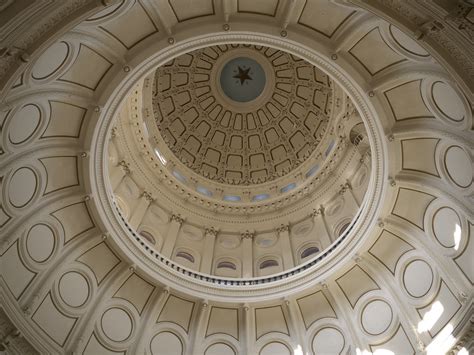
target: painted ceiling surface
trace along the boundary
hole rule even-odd
[[[199,174],[219,182],[245,185],[262,183],[290,173],[313,153],[324,135],[332,112],[332,84],[328,76],[307,62],[284,52],[263,46],[221,45],[206,48],[183,55],[159,68],[156,73],[153,106],[157,124],[163,140],[167,143],[170,149],[181,161]],[[254,100],[263,95],[258,102],[245,102]],[[246,67],[248,78],[244,77]],[[264,63],[267,73],[262,69]]]
[[[473,351],[474,215],[472,107],[473,101],[473,8],[470,1],[234,0],[171,0],[165,1],[115,0],[13,1],[0,1],[0,192],[0,354],[260,354],[466,354]]]

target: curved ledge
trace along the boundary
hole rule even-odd
[[[196,272],[188,269],[176,263],[150,248],[140,235],[134,231],[132,227],[128,224],[126,219],[120,212],[119,208],[115,205],[116,211],[120,217],[121,221],[129,233],[131,238],[135,240],[141,247],[144,252],[149,254],[166,269],[170,272],[176,272],[201,282],[216,285],[221,285],[235,287],[253,286],[258,285],[273,283],[295,276],[313,267],[332,254],[344,241],[351,233],[355,225],[359,219],[362,211],[361,209],[341,236],[336,239],[332,244],[316,257],[287,271],[264,277],[242,278],[228,278]]]
[[[218,300],[253,301],[285,296],[294,291],[305,289],[327,277],[344,264],[343,260],[349,260],[368,235],[378,216],[385,188],[382,183],[386,177],[386,148],[375,109],[368,101],[360,83],[355,82],[341,66],[337,66],[327,57],[305,46],[267,34],[251,34],[243,33],[211,33],[184,40],[170,48],[168,44],[157,43],[155,48],[147,48],[148,54],[153,49],[152,56],[142,58],[142,62],[131,71],[126,79],[114,83],[115,90],[107,90],[108,96],[104,98],[103,110],[92,139],[90,174],[90,184],[92,188],[92,195],[99,197],[93,200],[104,227],[112,236],[111,241],[126,255],[129,262],[145,272],[156,281],[169,285],[183,292],[208,299]],[[297,273],[291,271],[284,273],[281,279],[246,287],[242,284],[237,287],[223,287],[217,282],[218,278],[214,277],[215,282],[203,283],[201,279],[188,276],[180,266],[179,272],[156,260],[155,256],[145,250],[134,240],[130,239],[130,232],[118,215],[112,202],[112,195],[107,180],[107,143],[114,118],[121,103],[134,85],[160,65],[173,58],[197,48],[228,42],[239,42],[271,46],[298,56],[326,72],[345,89],[359,111],[366,126],[372,149],[372,158],[373,174],[366,200],[356,223],[352,225],[350,238],[340,239],[326,256]],[[311,40],[306,38],[303,44]]]

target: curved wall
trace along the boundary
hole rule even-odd
[[[31,36],[29,42],[21,39],[22,22],[16,17],[1,28],[10,48],[2,62],[2,82],[8,84],[2,94],[1,237],[0,291],[3,346],[11,353],[33,352],[28,342],[40,353],[204,353],[209,354],[340,353],[384,350],[399,353],[446,351],[455,345],[472,347],[471,333],[473,269],[472,220],[472,93],[466,90],[470,84],[465,65],[454,65],[466,57],[458,47],[469,39],[461,31],[446,43],[455,60],[438,47],[457,21],[466,22],[469,9],[460,4],[444,27],[419,27],[427,40],[421,43],[446,66],[445,70],[424,49],[394,27],[362,9],[342,2],[308,1],[258,3],[246,1],[215,3],[203,0],[190,7],[178,0],[165,3],[144,3],[126,0],[92,16],[93,3],[68,2],[50,14],[64,19],[47,34],[44,29]],[[353,258],[348,258],[319,284],[294,290],[284,298],[248,303],[209,301],[156,282],[127,256],[106,233],[89,185],[93,132],[100,119],[105,101],[141,60],[150,56],[154,43],[171,48],[193,35],[227,31],[227,20],[231,31],[256,31],[276,40],[278,36],[309,45],[303,38],[315,38],[313,49],[331,59],[364,89],[386,135],[387,158],[386,187],[378,223],[371,228]],[[404,13],[413,28],[425,18],[438,19],[447,10],[432,3],[421,16],[405,2],[396,9]],[[44,35],[52,40],[29,47],[32,37]],[[67,32],[66,22],[72,26],[82,14],[90,18]],[[37,3],[22,10],[42,14]],[[13,74],[13,68],[22,61],[30,61]],[[29,27],[36,30],[42,19],[36,18]],[[388,9],[377,2],[379,15]],[[21,47],[10,46],[15,35]],[[31,58],[19,48],[28,48]]]

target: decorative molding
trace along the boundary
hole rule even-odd
[[[126,174],[130,174],[131,172],[130,168],[130,164],[123,160],[121,160],[118,164],[118,166],[120,166]]]
[[[103,85],[93,97],[80,97],[86,107],[94,107],[99,99],[100,108],[84,126],[89,132],[84,133],[92,140],[84,139],[70,143],[60,138],[51,143],[45,141],[32,145],[28,142],[20,149],[12,149],[7,145],[3,146],[7,160],[5,173],[13,172],[15,164],[21,166],[38,152],[46,156],[59,148],[72,151],[76,156],[82,152],[90,152],[90,160],[84,158],[80,178],[81,186],[88,186],[86,191],[79,187],[73,191],[61,191],[57,197],[46,196],[31,203],[28,210],[17,212],[6,209],[2,217],[11,219],[1,233],[8,236],[8,243],[18,244],[18,249],[1,249],[2,259],[14,264],[25,261],[30,266],[23,244],[25,229],[44,219],[46,224],[51,219],[50,212],[66,202],[73,203],[86,195],[94,223],[94,230],[67,244],[59,243],[61,249],[56,252],[61,258],[51,257],[51,264],[36,263],[32,271],[39,272],[32,285],[25,286],[25,293],[16,300],[9,289],[7,275],[17,282],[21,282],[21,273],[13,267],[5,268],[0,289],[0,333],[3,328],[2,314],[4,310],[18,329],[0,337],[7,352],[26,354],[35,352],[24,338],[28,338],[40,353],[87,352],[89,345],[109,351],[119,352],[131,345],[134,352],[148,351],[156,334],[165,333],[173,334],[183,350],[188,353],[194,352],[196,343],[206,349],[219,335],[209,338],[197,336],[204,329],[207,317],[203,316],[202,327],[189,326],[183,329],[171,321],[155,323],[169,295],[186,294],[197,306],[204,299],[203,309],[211,309],[216,304],[242,305],[237,318],[243,322],[237,326],[243,336],[237,340],[227,337],[221,340],[237,352],[253,354],[271,342],[289,343],[296,340],[306,342],[301,345],[304,351],[311,350],[313,336],[324,329],[335,329],[341,334],[344,343],[342,353],[354,348],[369,349],[369,345],[376,347],[386,343],[388,349],[399,334],[392,330],[399,321],[413,323],[413,319],[409,313],[416,306],[424,307],[429,305],[403,302],[405,308],[397,307],[399,318],[380,339],[367,338],[358,329],[354,314],[373,296],[405,301],[399,287],[395,287],[399,280],[392,281],[390,273],[380,274],[381,265],[369,272],[377,282],[383,277],[385,285],[381,282],[380,290],[370,290],[363,294],[352,310],[334,280],[361,255],[360,268],[371,261],[372,256],[364,253],[364,247],[369,247],[379,232],[376,226],[381,214],[392,202],[397,189],[390,189],[387,178],[389,171],[400,186],[416,184],[420,190],[436,194],[438,201],[448,200],[460,213],[460,222],[462,229],[460,249],[468,255],[466,240],[473,227],[468,223],[472,212],[467,206],[466,190],[445,189],[446,178],[442,176],[436,180],[423,179],[401,174],[393,164],[401,156],[395,144],[385,142],[383,134],[389,131],[383,120],[390,112],[378,101],[378,89],[374,88],[374,96],[368,99],[363,81],[359,82],[343,61],[337,61],[338,67],[328,64],[329,59],[311,50],[311,38],[293,30],[293,23],[287,27],[287,38],[278,36],[279,29],[272,35],[252,35],[246,30],[255,13],[246,18],[247,24],[240,22],[236,15],[232,15],[232,31],[226,31],[225,37],[215,32],[216,27],[212,16],[205,19],[195,19],[192,36],[196,35],[196,39],[183,38],[177,26],[176,42],[171,46],[153,43],[144,51],[154,53],[152,58],[145,57],[138,47],[133,57],[136,61],[127,73],[120,69],[119,73]],[[120,215],[113,202],[111,193],[108,189],[106,172],[108,163],[106,149],[109,130],[118,107],[140,78],[154,67],[186,52],[210,45],[239,41],[258,43],[286,50],[317,64],[332,75],[352,96],[368,127],[368,134],[374,145],[371,155],[363,155],[366,162],[373,161],[374,172],[367,196],[362,203],[362,208],[353,223],[343,235],[309,262],[275,275],[255,278],[243,278],[221,277],[205,274],[183,267],[159,254],[134,231]],[[34,311],[40,298],[53,287],[51,294],[52,302],[57,303],[54,288],[58,282],[58,270],[62,272],[71,267],[80,268],[91,277],[91,300],[86,307],[72,311],[63,309],[60,301],[57,306],[59,311],[78,318],[77,324],[63,347],[48,338],[49,330],[40,330],[21,310]],[[248,340],[257,324],[253,312],[247,312],[259,302],[272,303],[273,307],[283,306],[290,297],[301,296],[318,290],[320,282],[330,305],[334,307],[337,318],[324,320],[324,324],[317,323],[300,336],[290,328],[289,335],[270,334],[255,344]],[[452,255],[460,255],[461,250],[440,257],[437,247],[422,230],[402,219],[393,217],[401,236],[413,242],[414,248],[408,252],[410,258],[418,254],[428,254],[435,275],[443,275],[453,292],[453,299],[460,302],[460,307],[449,321],[454,328],[453,336],[459,339],[459,345],[472,347],[472,306],[469,302],[472,297],[470,283],[463,274],[461,260],[456,265],[451,261]],[[96,318],[102,311],[123,306],[122,300],[109,298],[123,282],[123,278],[129,276],[131,272],[139,273],[150,282],[160,285],[165,284],[167,288],[157,287],[154,299],[144,306],[143,315],[131,310],[129,315],[133,330],[126,343],[111,344],[103,335],[95,333],[100,326]],[[123,268],[110,271],[99,285],[92,279],[96,272],[77,262],[74,256],[85,250],[92,250],[103,234],[104,229],[111,236],[104,241],[111,250],[122,250],[115,256],[124,261]],[[9,99],[9,105],[14,108],[28,98],[81,96],[76,92],[68,92],[54,82],[47,86],[26,86],[26,91],[19,85]],[[302,195],[300,204],[293,205],[275,202],[276,206],[268,209],[268,214],[279,222],[289,220],[283,217],[292,208],[297,209],[306,216],[311,209],[323,202],[316,197],[313,201],[304,194],[315,190],[301,188],[295,194]],[[255,212],[247,206],[245,212],[234,213],[238,207],[234,204],[221,219],[229,219],[237,215],[243,224],[233,224],[234,231],[251,230],[242,233],[246,246],[254,246],[252,239],[256,234],[248,223]],[[53,227],[62,241],[70,234],[76,235],[78,219],[73,214],[69,223],[54,221]],[[413,346],[416,340],[430,344],[431,336],[419,333],[406,327],[411,333],[400,332],[402,340]],[[449,31],[459,24],[452,18],[436,22],[443,24],[433,32],[428,29],[424,39]],[[463,128],[446,126],[449,133],[443,139],[470,141],[463,130],[462,139],[456,133],[469,126],[471,121]],[[334,189],[352,189],[344,183],[322,175],[321,180],[310,180],[316,184],[323,180]],[[419,7],[428,6],[429,2],[418,0],[411,2],[393,0],[382,0],[387,4]],[[170,183],[170,191],[177,189],[169,196],[187,196],[188,191],[176,184]],[[141,171],[130,161],[119,167],[141,177]],[[184,211],[173,206],[164,212],[175,211],[171,219],[181,224],[185,221],[178,213]],[[423,136],[437,133],[421,122],[416,134]],[[85,25],[73,34],[81,38],[93,32],[92,26]],[[205,230],[206,235],[216,235],[218,223],[214,224],[210,218],[203,226],[213,226]],[[200,202],[192,204],[190,195],[182,202],[186,207],[199,210]],[[142,196],[152,198],[161,199],[153,190],[146,189]],[[388,216],[380,227],[393,228],[392,217]],[[263,32],[276,26],[263,21],[259,25]],[[407,20],[418,22],[421,27],[427,18],[414,18],[408,14]],[[327,158],[338,164],[337,154],[346,154],[346,151],[339,151]],[[324,209],[322,205],[310,216],[324,215]],[[65,16],[59,23],[74,21],[73,16]],[[290,310],[283,314],[291,320],[296,314]],[[159,184],[166,185],[173,180],[163,177]],[[389,245],[384,251],[388,253],[384,258],[389,258],[393,255]],[[343,0],[337,0],[330,4],[336,6],[339,1],[350,7],[350,3]],[[44,33],[53,33],[55,26],[46,28]],[[207,35],[198,31],[210,29],[213,34]],[[34,62],[37,54],[32,50],[29,54]],[[381,77],[379,81],[383,87],[388,79]],[[200,313],[191,311],[189,321]],[[170,310],[179,318],[181,314],[175,309]],[[202,207],[210,201],[203,198]],[[394,273],[398,276],[400,268],[395,268]],[[39,28],[32,22],[32,30]],[[219,11],[219,2],[213,2]],[[363,20],[372,20],[371,14]],[[102,40],[98,37],[93,39],[98,43]],[[102,262],[101,255],[94,259]],[[9,273],[7,269],[14,269],[15,273]],[[143,153],[144,160],[151,158]],[[208,214],[215,207],[208,207]],[[302,3],[297,0],[296,9]],[[117,141],[123,138],[116,134]],[[383,1],[373,0],[370,4]],[[385,284],[395,285],[392,289]],[[295,195],[288,193],[288,199]],[[267,223],[266,216],[261,222]],[[113,52],[114,46],[108,49]],[[390,16],[397,12],[393,10]]]
[[[255,233],[247,230],[248,231],[242,232],[241,233],[241,238],[244,239],[253,239],[255,237]]]
[[[57,4],[49,1],[42,4],[42,8],[36,8],[35,14],[30,14],[30,18],[27,22],[27,26],[24,22],[20,25],[21,31],[16,28],[16,36],[11,35],[6,37],[5,43],[7,48],[11,48],[8,55],[0,58],[0,84],[2,88],[9,78],[8,75],[14,74],[12,69],[19,66],[18,59],[24,62],[39,46],[50,39],[47,35],[58,31],[65,32],[64,25],[64,19],[68,18],[71,21],[76,21],[82,17],[93,8],[101,6],[99,0],[67,0]],[[20,23],[20,15],[14,19]],[[6,29],[0,28],[0,35]]]
[[[142,196],[147,200],[145,201],[152,202],[155,200],[150,192],[146,191],[145,190],[142,194]]]
[[[180,225],[182,225],[184,221],[184,219],[181,215],[177,214],[172,214],[170,218],[171,223],[172,222],[175,222],[179,224]]]
[[[288,232],[289,230],[289,226],[287,223],[286,225],[282,224],[278,227],[276,228],[277,232],[281,234],[281,233]]]
[[[205,234],[206,238],[208,236],[215,238],[216,238],[218,233],[218,229],[217,229],[212,226],[210,227],[205,229]]]

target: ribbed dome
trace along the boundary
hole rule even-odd
[[[187,53],[157,69],[154,80],[153,105],[155,119],[160,135],[152,137],[158,142],[164,140],[169,148],[180,161],[200,175],[221,183],[237,185],[246,185],[263,183],[291,173],[316,150],[326,132],[329,120],[332,116],[332,82],[326,74],[307,62],[282,51],[262,46],[236,45],[219,45]],[[261,93],[248,102],[240,102],[230,99],[222,86],[223,81],[228,86],[227,90],[252,90],[253,85],[262,85]],[[244,63],[246,57],[261,68],[262,73],[257,77],[257,66],[249,75],[249,79],[241,83],[235,76],[246,67]],[[253,70],[250,63],[248,69]]]
[[[17,1],[0,1],[0,122],[2,137],[0,146],[0,354],[304,355],[315,354],[466,354],[474,350],[473,305],[474,271],[472,129],[473,125],[472,36],[472,1],[334,0],[170,0],[166,1],[112,0]],[[250,159],[260,148],[265,158],[263,164],[252,165]],[[195,123],[187,122],[184,113],[191,109],[198,113]],[[259,137],[262,147],[249,149],[252,133]],[[202,146],[188,157],[193,135]],[[285,154],[271,156],[281,140]],[[243,164],[237,166],[230,156],[240,153]],[[300,160],[301,143],[312,147]],[[221,156],[213,161],[209,150],[218,150]],[[222,141],[213,140],[218,130],[226,136]],[[277,166],[288,158],[289,171]],[[314,113],[316,123],[304,125]],[[210,76],[204,81],[196,80],[198,74]],[[270,140],[272,127],[279,139]],[[304,136],[291,143],[297,131]],[[243,141],[241,150],[232,138]],[[317,96],[328,102],[324,109]],[[175,126],[181,120],[183,134]],[[267,173],[251,177],[259,169]]]
[[[122,104],[108,145],[109,165],[109,183],[113,192],[114,207],[133,234],[130,238],[139,241],[144,237],[159,269],[165,265],[182,268],[185,274],[200,278],[210,274],[220,277],[220,282],[230,284],[245,283],[242,279],[257,278],[266,283],[288,277],[314,266],[320,258],[329,257],[329,248],[352,235],[355,219],[364,220],[366,193],[372,172],[370,147],[351,143],[350,132],[353,126],[367,140],[364,124],[351,99],[319,69],[305,61],[283,51],[264,46],[220,44],[182,54],[161,66],[137,84]],[[232,102],[222,88],[223,75],[231,75],[228,90],[234,85],[237,89],[248,80],[257,80],[258,61],[266,71],[263,91],[253,100]],[[275,171],[277,165],[295,163],[292,171]],[[222,170],[212,180],[208,173],[212,164]],[[272,174],[253,179],[253,186],[248,180],[254,173],[263,172]],[[247,79],[240,81],[238,72],[246,69]],[[330,228],[324,227],[327,220],[335,225]],[[123,177],[124,166],[130,173]],[[255,163],[257,157],[261,157],[260,165]],[[308,151],[311,143],[315,151]],[[242,163],[234,166],[236,159]]]

